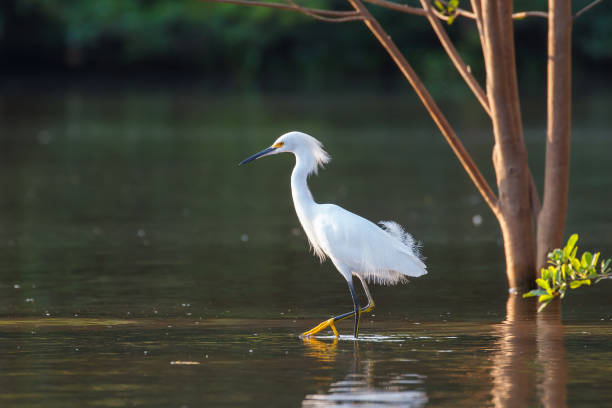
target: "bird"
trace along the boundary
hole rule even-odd
[[[311,329],[301,334],[302,338],[312,336],[329,327],[337,339],[339,335],[334,322],[354,316],[354,338],[358,337],[361,314],[373,311],[375,304],[366,282],[391,285],[406,282],[408,277],[418,277],[427,274],[427,268],[420,253],[420,244],[395,221],[382,221],[376,224],[335,204],[320,204],[314,201],[307,182],[309,176],[315,174],[331,160],[330,155],[325,151],[321,142],[308,134],[296,131],[292,131],[279,136],[271,146],[239,162],[239,167],[260,158],[283,153],[292,153],[295,157],[295,165],[291,174],[291,194],[298,219],[305,232],[312,250],[321,262],[329,259],[347,282],[355,310],[328,319]],[[355,277],[359,279],[369,303],[361,308],[354,283]]]

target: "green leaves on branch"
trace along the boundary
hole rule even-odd
[[[596,283],[603,279],[607,279],[612,278],[610,266],[612,259],[608,259],[601,262],[598,270],[597,265],[600,254],[599,252],[593,254],[587,251],[583,253],[581,257],[577,257],[577,250],[576,243],[578,240],[578,234],[573,234],[569,239],[566,245],[563,249],[556,249],[548,254],[548,259],[549,267],[541,269],[541,277],[535,280],[538,288],[522,295],[524,298],[529,297],[538,296],[538,300],[541,304],[538,309],[538,313],[542,310],[553,300],[557,297],[564,299],[568,287],[571,289],[576,289],[584,285],[591,285],[592,281]]]
[[[452,24],[457,15],[456,12],[459,5],[459,0],[451,0],[447,1],[441,0],[434,0],[434,4],[440,13],[448,17],[446,21],[448,25]]]

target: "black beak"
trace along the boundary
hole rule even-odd
[[[242,161],[238,164],[240,166],[244,164],[248,163],[273,151],[277,149],[274,147],[270,147],[268,148],[263,150],[249,157]]]

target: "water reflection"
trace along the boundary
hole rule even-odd
[[[548,407],[566,407],[566,388],[568,380],[568,367],[564,342],[565,334],[565,328],[561,322],[561,306],[560,302],[554,302],[542,313],[537,314],[537,344],[538,352],[537,356],[542,368],[538,373],[540,377],[537,379],[538,387],[538,395],[543,406]]]
[[[302,407],[327,407],[332,406],[351,407],[355,406],[364,407],[424,407],[428,400],[425,392],[414,388],[422,385],[424,376],[414,373],[397,373],[381,377],[375,374],[375,367],[377,363],[386,365],[389,361],[377,361],[367,358],[361,358],[359,350],[359,344],[356,340],[353,344],[353,361],[348,373],[340,380],[331,382],[328,390],[324,393],[310,394],[306,395],[302,403]],[[312,338],[303,340],[308,349],[306,355],[313,357],[325,364],[334,363],[338,354],[338,341],[334,340],[330,343],[325,343],[316,339]],[[385,374],[389,374],[385,369]]]
[[[537,303],[533,300],[526,300],[519,296],[510,295],[507,301],[507,318],[497,329],[499,337],[497,341],[492,370],[493,383],[492,396],[495,407],[523,407],[539,403],[546,407],[566,407],[565,389],[567,382],[567,364],[563,342],[564,330],[560,317],[560,308],[557,301],[542,313],[536,314]]]

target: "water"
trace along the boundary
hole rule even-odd
[[[553,312],[537,318],[522,309],[533,304],[506,298],[503,252],[496,223],[448,148],[411,95],[211,95],[195,90],[31,90],[19,88],[3,92],[0,110],[0,254],[0,405],[5,406],[330,406],[603,406],[612,396],[608,386],[612,364],[612,299],[608,282],[567,295],[560,320]],[[309,341],[300,340],[298,334],[331,315],[350,310],[352,303],[344,282],[330,264],[319,265],[309,252],[292,207],[289,189],[290,157],[279,156],[238,168],[238,161],[270,144],[279,134],[292,129],[306,130],[322,140],[334,161],[309,183],[319,202],[335,202],[372,220],[395,219],[423,242],[430,274],[400,287],[373,287],[377,308],[362,321],[360,341],[350,339],[351,322],[342,322],[338,342],[326,335]],[[568,231],[581,233],[580,245],[612,257],[611,214],[606,203],[612,198],[610,119],[594,102],[576,106]],[[464,142],[491,183],[490,144],[485,118],[464,102],[465,111],[450,114]],[[536,179],[541,179],[543,123],[537,120],[537,107],[525,110],[526,136]],[[609,100],[608,95],[595,95],[588,101]]]

